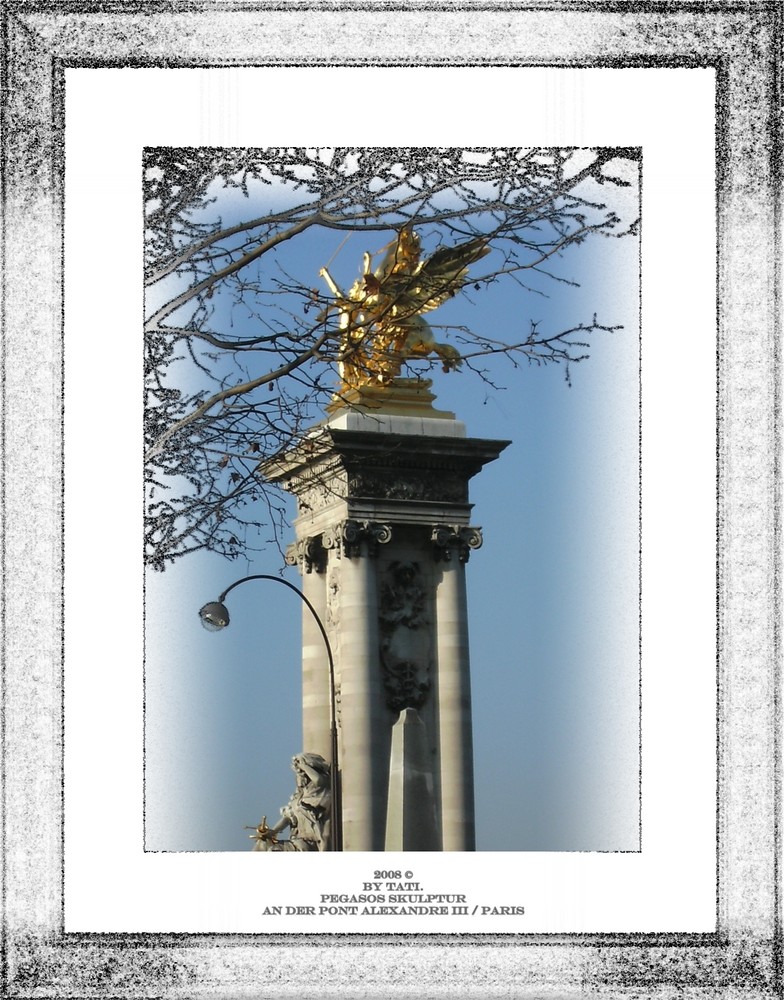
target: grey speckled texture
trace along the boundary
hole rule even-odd
[[[400,4],[296,3],[281,5],[218,3],[129,4],[7,2],[5,8],[4,130],[6,275],[4,336],[5,584],[4,768],[5,772],[3,993],[11,997],[444,997],[761,997],[778,993],[779,793],[779,587],[778,396],[776,174],[781,172],[775,51],[782,40],[775,4]],[[596,65],[720,65],[720,116],[718,413],[719,427],[719,849],[717,934],[685,939],[677,936],[593,937],[316,938],[68,936],[62,932],[61,772],[61,579],[61,221],[62,79],[65,65],[214,65],[278,63],[341,62]]]

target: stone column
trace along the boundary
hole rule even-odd
[[[385,386],[348,406],[335,406],[329,419],[309,432],[298,446],[262,466],[263,475],[298,498],[297,545],[320,537],[328,555],[322,588],[320,569],[302,562],[305,593],[321,609],[336,661],[337,718],[345,851],[384,851],[392,733],[401,710],[415,709],[425,728],[426,768],[419,763],[402,725],[396,759],[404,760],[402,771],[394,764],[393,794],[392,829],[402,816],[404,842],[414,843],[414,830],[406,827],[408,791],[424,812],[420,778],[432,778],[432,797],[445,851],[475,850],[470,689],[464,563],[470,549],[482,543],[478,530],[470,527],[469,480],[496,458],[509,442],[467,438],[464,425],[449,413],[433,410],[432,397],[417,381]],[[304,692],[305,747],[328,755],[328,686],[326,665],[311,622],[305,617]],[[373,551],[395,533],[380,567]],[[413,584],[394,580],[408,565],[417,576]],[[422,608],[407,606],[422,591]]]
[[[481,546],[481,534],[478,529],[438,525],[434,528],[432,536],[436,558],[441,565],[441,574],[436,589],[437,650],[436,679],[441,801],[441,817],[444,851],[475,851],[474,789],[469,654],[465,568],[470,549]]]
[[[327,761],[331,763],[330,716],[330,684],[328,656],[323,636],[315,619],[308,607],[302,604],[302,724],[303,730],[302,749],[307,752],[314,752],[322,755]],[[298,565],[302,576],[302,592],[313,606],[321,622],[327,624],[326,554],[319,536],[302,539],[287,549],[286,560],[289,565]]]
[[[388,750],[384,737],[386,727],[379,655],[377,576],[374,555],[378,545],[389,541],[392,532],[386,525],[348,520],[324,535],[325,545],[331,549],[330,559],[339,558],[339,667],[340,717],[339,740],[342,804],[343,851],[384,851]]]

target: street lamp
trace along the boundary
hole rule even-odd
[[[278,576],[263,574],[255,574],[237,580],[222,592],[216,601],[209,602],[200,609],[199,614],[203,626],[210,631],[218,631],[228,626],[230,619],[228,610],[224,603],[226,597],[234,588],[250,580],[268,580],[282,585],[297,594],[312,614],[323,638],[328,658],[330,690],[330,725],[331,759],[330,767],[331,797],[330,822],[331,827],[330,842],[330,849],[334,851],[342,851],[342,826],[338,758],[338,744],[336,714],[336,692],[334,658],[325,627],[310,600],[294,585]]]

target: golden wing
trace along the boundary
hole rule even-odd
[[[454,296],[466,281],[469,267],[491,251],[484,239],[477,238],[452,247],[442,247],[415,268],[413,274],[394,273],[380,283],[384,294],[394,299],[398,310],[410,315],[432,311]]]

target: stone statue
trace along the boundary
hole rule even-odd
[[[281,810],[281,818],[273,828],[268,827],[265,816],[249,837],[256,842],[252,849],[256,851],[326,851],[329,846],[331,803],[330,765],[321,755],[314,753],[303,753],[292,758],[292,765],[296,778],[296,788],[288,803]],[[290,839],[278,841],[277,834],[290,827]]]
[[[450,345],[435,341],[431,327],[421,314],[432,311],[457,293],[466,281],[469,266],[491,251],[484,239],[476,238],[452,247],[442,247],[422,262],[420,239],[412,227],[406,226],[387,247],[378,267],[372,271],[372,256],[368,252],[363,255],[363,273],[346,294],[341,291],[325,267],[319,272],[335,296],[340,315],[341,340],[339,368],[343,390],[368,385],[386,385],[399,375],[403,364],[410,357],[425,357],[435,353],[440,357],[445,371],[456,368],[461,360],[458,352]]]

